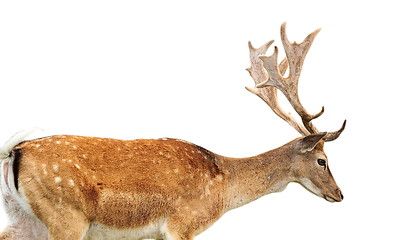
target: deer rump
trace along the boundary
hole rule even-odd
[[[35,130],[33,128],[29,130],[23,131],[13,136],[2,148],[0,154],[1,167],[0,178],[1,189],[3,197],[2,202],[9,217],[9,225],[8,229],[10,236],[7,234],[5,239],[47,239],[47,230],[44,224],[37,218],[33,214],[26,198],[19,193],[19,183],[18,185],[20,157],[21,159],[20,151],[13,151],[13,148]],[[23,232],[22,229],[26,229]]]

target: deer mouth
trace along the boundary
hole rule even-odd
[[[340,190],[340,189],[337,190],[338,194],[338,197],[331,196],[327,195],[324,195],[324,199],[330,202],[340,202],[342,201],[344,197]]]
[[[333,198],[328,196],[324,196],[324,199],[329,202],[339,202],[341,201],[337,201],[337,200]]]

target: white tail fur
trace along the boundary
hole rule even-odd
[[[0,152],[0,161],[6,159],[9,155],[13,148],[20,143],[26,138],[34,132],[42,130],[42,129],[37,127],[33,127],[25,130],[20,131],[15,134],[1,147]]]

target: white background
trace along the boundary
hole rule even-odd
[[[346,198],[342,203],[329,203],[311,194],[296,184],[291,184],[284,192],[266,196],[252,203],[228,213],[195,239],[416,239],[416,139],[415,121],[417,49],[416,25],[417,18],[411,1],[353,1],[343,4],[332,1],[208,1],[176,1],[62,1],[0,1],[0,142],[4,142],[17,131],[34,126],[42,127],[46,131],[32,137],[56,134],[72,134],[126,139],[170,137],[185,139],[222,155],[240,157],[255,155],[279,146],[298,136],[297,132],[273,114],[262,101],[243,88],[254,84],[245,69],[249,66],[247,40],[258,46],[271,39],[279,40],[279,25],[286,20],[289,39],[299,41],[317,28],[322,28],[307,57],[300,82],[300,98],[309,112],[316,112],[324,105],[327,112],[314,123],[322,131],[337,130],[344,119],[348,120],[347,128],[339,140],[325,145],[332,171]],[[7,225],[6,214],[0,211],[0,229]]]

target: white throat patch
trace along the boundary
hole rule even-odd
[[[322,198],[324,197],[323,195],[320,191],[314,184],[310,179],[306,178],[302,178],[300,181],[301,184],[307,189],[311,192],[318,196]]]

